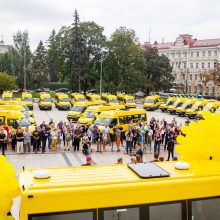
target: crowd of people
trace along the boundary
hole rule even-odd
[[[115,127],[112,133],[109,126],[106,125],[102,130],[95,124],[89,126],[84,126],[77,123],[76,124],[71,121],[65,122],[61,121],[57,124],[51,119],[49,123],[45,123],[44,121],[32,131],[27,126],[24,131],[20,127],[14,129],[4,124],[1,128],[0,137],[0,145],[3,156],[6,152],[11,150],[20,154],[31,152],[38,153],[44,153],[47,151],[55,151],[59,150],[70,151],[81,151],[86,157],[90,158],[93,151],[101,153],[108,150],[113,151],[124,151],[125,154],[129,154],[134,162],[141,162],[143,159],[143,154],[149,152],[154,154],[154,160],[163,160],[160,156],[161,150],[168,151],[168,155],[167,160],[174,159],[174,150],[176,142],[176,138],[180,133],[181,125],[177,125],[175,118],[169,123],[165,120],[157,121],[154,117],[148,122],[139,121],[135,124],[131,121],[126,132],[124,131],[122,126]],[[118,163],[122,163],[119,160]]]

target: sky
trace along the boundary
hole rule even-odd
[[[28,29],[31,49],[35,50],[40,40],[46,41],[48,38],[53,28],[57,31],[64,25],[69,26],[73,21],[73,13],[76,8],[80,17],[80,21],[93,21],[104,28],[104,33],[108,38],[119,26],[125,26],[128,28],[134,29],[141,43],[149,41],[149,32],[151,42],[157,41],[161,42],[163,38],[165,42],[174,41],[179,34],[192,34],[194,38],[203,39],[220,38],[220,0],[185,0],[183,1],[175,0],[88,0],[0,0],[0,33],[3,37],[5,44],[13,44],[12,35],[19,30],[23,31]]]

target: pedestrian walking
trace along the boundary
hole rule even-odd
[[[71,134],[70,130],[67,130],[65,134],[65,138],[64,149],[66,151],[70,151],[71,142],[72,138],[72,134]]]
[[[168,156],[167,161],[169,161],[171,155],[173,160],[174,156],[174,148],[175,144],[173,138],[171,138],[168,142],[167,148],[168,152]]]
[[[58,148],[57,147],[58,134],[56,126],[51,132],[51,146],[53,151],[54,151]]]
[[[79,126],[77,126],[74,131],[74,136],[73,143],[74,151],[77,151],[75,150],[79,151],[80,144],[80,140],[82,136],[82,132]]]

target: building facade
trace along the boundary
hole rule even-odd
[[[203,76],[204,72],[210,69],[215,67],[220,61],[220,39],[211,39],[201,40],[193,39],[191,35],[187,34],[183,34],[176,38],[176,42],[159,43],[155,42],[154,44],[145,43],[144,47],[152,46],[157,48],[160,55],[164,54],[166,56],[170,59],[171,64],[173,67],[173,73],[175,80],[172,87],[180,93],[184,93],[209,95],[213,95],[220,96],[220,89],[212,82],[208,82],[205,86],[203,80]]]
[[[4,53],[8,52],[8,51],[10,47],[9,45],[5,45],[3,39],[0,41],[0,54],[4,54]]]

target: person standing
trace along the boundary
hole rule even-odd
[[[77,126],[74,131],[74,139],[73,143],[74,151],[77,151],[75,150],[79,151],[80,141],[80,140],[82,136],[82,132],[79,126]]]
[[[50,125],[46,125],[46,129],[47,139],[48,145],[48,149],[51,149],[51,126]]]
[[[5,155],[5,143],[7,139],[7,138],[4,132],[4,128],[1,128],[0,139],[0,147],[2,151],[2,155],[6,156]]]
[[[174,156],[174,147],[175,143],[174,145],[174,140],[172,137],[168,142],[167,147],[168,153],[168,157],[167,161],[169,161],[170,157],[171,155],[173,160]]]
[[[58,136],[57,128],[54,128],[51,132],[51,143],[52,149],[54,152],[57,148],[57,144]]]
[[[24,137],[22,129],[19,127],[17,131],[16,137],[17,141],[17,153],[19,154],[24,152],[24,146],[23,145]]]
[[[70,151],[70,148],[72,137],[71,131],[68,129],[65,134],[65,138],[64,149],[66,151]]]
[[[37,127],[35,127],[35,129],[32,134],[33,140],[33,152],[37,153],[39,150],[39,144],[40,136],[39,131]]]
[[[97,152],[100,152],[101,154],[102,150],[102,146],[103,138],[103,134],[98,128],[96,138],[97,148]]]
[[[120,145],[121,135],[121,131],[117,126],[116,129],[116,140],[115,140],[117,148],[117,152],[121,151],[120,150]]]
[[[25,131],[23,132],[24,138],[24,152],[25,154],[28,149],[28,152],[31,152],[31,134],[29,130],[29,127],[26,127]]]
[[[16,136],[13,130],[12,130],[10,135],[11,137],[12,147],[12,151],[15,151],[17,141],[16,140]]]
[[[154,141],[154,153],[158,153],[159,156],[160,151],[161,137],[160,130],[158,130],[160,129],[156,130]]]
[[[42,149],[42,153],[44,153],[46,148],[47,135],[46,132],[45,127],[43,126],[41,131],[40,134],[41,145]]]
[[[131,155],[132,151],[132,142],[133,134],[130,128],[129,128],[128,132],[127,130],[125,134],[126,142],[126,151],[128,155],[129,151]]]

